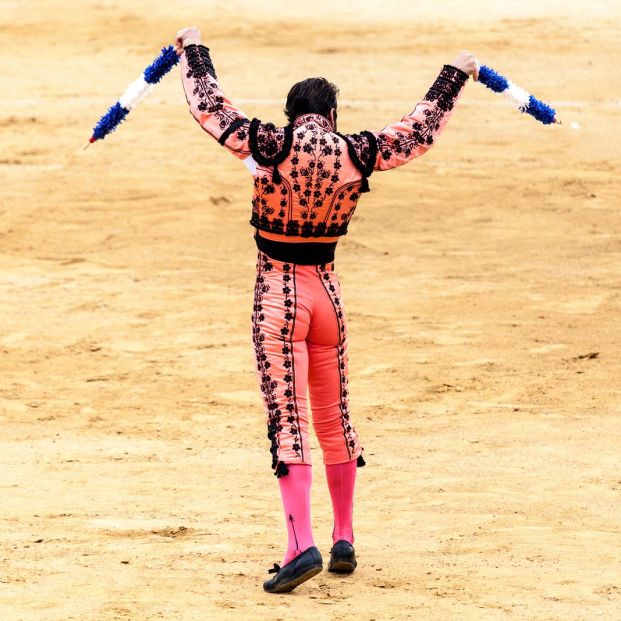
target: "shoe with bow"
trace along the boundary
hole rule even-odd
[[[277,564],[267,572],[277,574],[272,578],[266,580],[263,585],[265,591],[271,593],[285,593],[291,591],[301,584],[322,571],[323,567],[321,554],[315,546],[312,546],[294,558],[282,567]]]

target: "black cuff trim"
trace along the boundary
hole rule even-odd
[[[464,82],[468,80],[469,76],[465,72],[460,69],[455,67],[455,66],[448,64],[443,66],[443,68],[453,69],[455,71],[462,77]]]
[[[186,55],[189,67],[193,75],[187,77],[204,78],[208,74],[217,80],[217,76],[210,56],[209,50],[210,49],[201,44],[191,44],[183,48]]]
[[[453,105],[468,77],[466,73],[450,65],[444,65],[440,73],[433,84],[428,91],[424,99],[431,102],[437,102],[438,108],[445,112],[452,110]]]

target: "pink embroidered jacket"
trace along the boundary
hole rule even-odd
[[[181,58],[182,80],[191,113],[203,128],[231,153],[244,161],[254,176],[251,223],[266,238],[285,241],[332,241],[345,234],[361,193],[369,191],[368,178],[375,170],[387,170],[404,164],[428,151],[442,131],[468,78],[465,72],[446,64],[422,101],[399,122],[389,125],[379,132],[363,131],[357,134],[345,135],[335,132],[329,120],[318,114],[306,114],[284,127],[249,119],[227,99],[219,87],[208,49],[201,45],[188,45]]]

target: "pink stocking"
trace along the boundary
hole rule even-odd
[[[278,479],[281,493],[288,534],[288,547],[283,562],[283,566],[310,547],[314,545],[311,526],[310,503],[310,492],[312,480],[312,467],[307,464],[288,464],[288,474]]]
[[[354,541],[353,528],[353,500],[357,466],[357,460],[355,459],[345,463],[326,465],[327,480],[331,496],[334,514],[333,544],[342,539],[352,544]]]

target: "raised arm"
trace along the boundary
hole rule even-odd
[[[377,144],[377,153],[374,166],[374,170],[386,170],[400,166],[425,153],[432,147],[442,132],[450,116],[468,78],[467,74],[450,65],[445,65],[422,101],[416,105],[413,111],[398,122],[387,126],[382,131],[375,133]]]
[[[469,76],[473,75],[477,80],[478,72],[475,58],[467,52],[462,52],[452,65],[445,65],[422,101],[416,105],[413,111],[398,122],[389,125],[379,132],[366,131],[345,136],[365,169],[366,177],[374,170],[386,170],[400,166],[425,153],[434,145],[446,124]]]
[[[226,97],[219,86],[208,48],[201,44],[200,33],[197,28],[192,27],[178,32],[176,46],[177,52],[181,57],[181,68],[182,82],[190,112],[203,129],[234,155],[243,160],[250,156],[249,135],[250,122],[243,112],[233,105]]]

